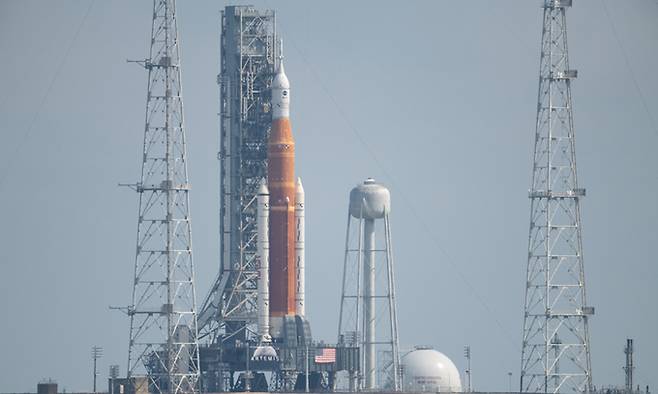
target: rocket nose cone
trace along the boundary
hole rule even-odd
[[[302,185],[301,178],[299,177],[297,178],[296,189],[296,193],[299,194],[303,194],[304,192],[303,186]]]
[[[272,83],[272,88],[277,89],[289,89],[290,87],[289,81],[285,73],[283,62],[282,61],[278,69]]]

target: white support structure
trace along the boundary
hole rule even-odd
[[[363,277],[364,281],[363,288],[364,338],[363,342],[364,364],[365,388],[370,390],[375,388],[376,380],[376,300],[375,282],[376,280],[375,253],[375,219],[366,217],[363,221],[364,230],[363,231]]]

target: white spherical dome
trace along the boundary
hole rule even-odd
[[[443,354],[433,349],[418,349],[409,353],[402,359],[403,373],[403,382],[405,391],[424,392],[461,392],[462,390],[459,371],[451,360]]]

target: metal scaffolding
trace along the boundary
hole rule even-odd
[[[595,309],[587,304],[586,297],[581,235],[580,202],[586,191],[578,186],[570,84],[578,73],[569,67],[567,39],[566,11],[572,4],[572,0],[544,0],[543,23],[532,186],[529,192],[531,207],[520,382],[520,392],[589,392],[592,388],[592,382],[588,325],[589,318]]]
[[[186,144],[184,128],[179,43],[176,18],[175,0],[154,0],[150,54],[148,59],[137,62],[148,70],[148,86],[144,135],[142,172],[140,182],[132,186],[139,193],[139,206],[136,254],[132,303],[127,309],[130,320],[130,337],[128,363],[128,379],[149,387],[135,387],[135,391],[147,390],[154,393],[196,393],[199,374],[199,355],[197,339],[197,323],[189,205],[189,186],[186,162]]]
[[[220,245],[221,259],[219,275],[206,298],[200,316],[200,328],[204,335],[218,336],[221,322],[232,326],[220,328],[232,331],[242,330],[247,325],[256,323],[257,278],[258,274],[255,264],[256,250],[256,196],[261,180],[267,177],[267,139],[271,124],[270,103],[270,86],[274,63],[274,15],[272,11],[261,12],[247,6],[230,6],[222,14],[221,57],[221,71],[217,81],[220,87],[220,197]]]
[[[221,258],[218,275],[204,301],[199,317],[200,336],[215,350],[212,357],[222,357],[226,353],[219,350],[227,347],[236,348],[255,336],[257,319],[258,276],[257,242],[257,194],[261,181],[267,177],[267,144],[271,123],[271,96],[270,85],[274,71],[276,56],[275,14],[272,10],[260,11],[251,6],[227,6],[221,15],[221,66],[217,80],[220,90],[220,198],[220,248]],[[215,381],[233,379],[221,371],[203,371],[214,376]],[[213,364],[222,368],[223,360],[217,360]],[[236,366],[226,366],[230,371]],[[213,389],[224,389],[221,385]]]

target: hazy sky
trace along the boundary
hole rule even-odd
[[[483,390],[507,390],[508,370],[518,380],[529,213],[527,191],[530,184],[542,12],[539,0],[388,1],[251,1],[277,10],[278,27],[285,40],[286,69],[293,88],[292,119],[297,146],[297,172],[305,182],[307,213],[307,310],[316,338],[335,341],[348,193],[355,184],[369,175],[389,185],[393,197],[392,229],[397,271],[401,343],[406,348],[417,344],[430,345],[447,354],[463,370],[462,346],[472,345],[474,387]],[[69,391],[92,389],[90,346],[104,346],[105,354],[99,365],[103,388],[109,364],[119,364],[125,375],[128,339],[128,318],[107,306],[129,304],[134,261],[138,195],[116,183],[139,181],[147,73],[125,59],[143,59],[148,53],[152,1],[0,1],[0,132],[0,268],[0,391],[34,391],[38,380],[51,377]],[[658,3],[654,0],[611,1],[577,0],[568,14],[571,63],[580,73],[573,85],[579,180],[588,193],[582,205],[584,251],[589,302],[597,308],[590,325],[594,384],[623,384],[623,347],[627,336],[636,339],[636,382],[658,390],[658,267],[655,250],[658,238]],[[198,299],[204,297],[218,269],[218,90],[215,82],[219,61],[219,10],[229,3],[220,1],[178,1],[183,56],[183,77]]]

